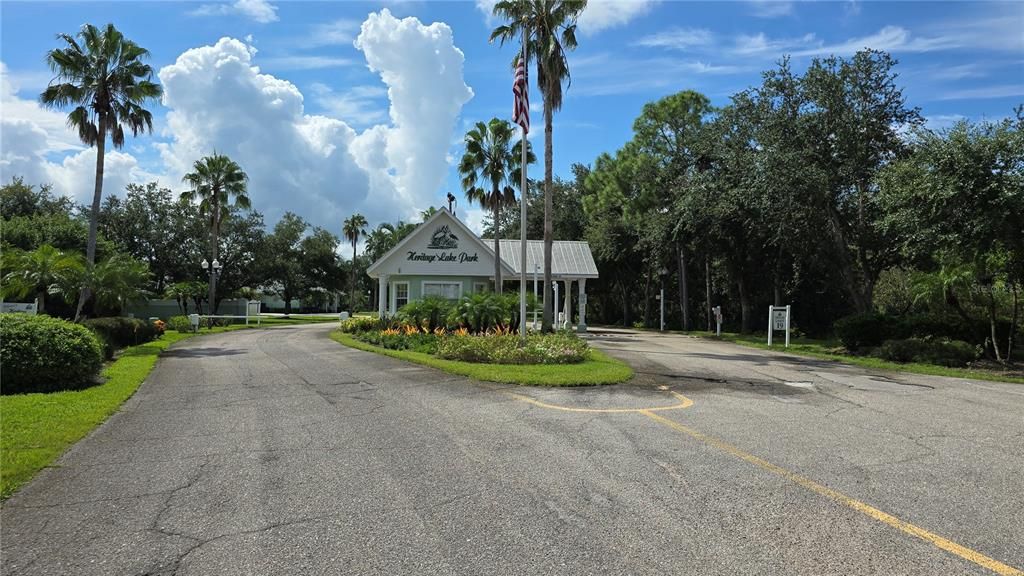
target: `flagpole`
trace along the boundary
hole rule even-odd
[[[520,293],[520,329],[522,341],[525,345],[526,337],[526,321],[527,249],[526,233],[527,225],[527,149],[528,141],[526,128],[520,125],[522,135],[521,144],[521,187],[520,191],[521,219],[521,247],[520,270],[521,274]],[[521,56],[525,76],[527,80],[524,84],[524,91],[528,91],[528,67],[526,58],[527,52],[527,47],[525,39],[525,26],[522,35],[522,52]]]

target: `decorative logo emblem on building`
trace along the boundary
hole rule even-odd
[[[433,249],[454,249],[458,247],[458,237],[450,231],[449,226],[446,224],[440,227],[434,232],[428,245],[428,248]]]

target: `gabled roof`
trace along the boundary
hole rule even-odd
[[[405,246],[421,235],[432,229],[438,220],[443,220],[458,231],[462,238],[466,238],[475,243],[483,253],[491,259],[493,267],[494,254],[493,249],[462,222],[451,214],[446,208],[440,208],[429,218],[421,224],[412,232],[379,259],[369,266],[366,272],[371,278],[378,278],[377,271],[394,255],[404,250]],[[502,257],[503,273],[511,275],[514,271]]]
[[[588,243],[584,241],[554,241],[552,248],[552,276],[563,278],[597,278],[599,274]],[[515,275],[520,274],[521,245],[519,240],[501,239],[500,244],[501,258],[511,267]],[[544,242],[540,240],[528,240],[526,270],[528,277],[533,273],[536,265],[539,273],[543,274],[544,262]]]

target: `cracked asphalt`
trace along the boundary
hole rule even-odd
[[[341,346],[326,338],[331,326],[303,326],[205,336],[174,345],[124,408],[0,508],[0,573],[52,575],[381,574],[993,574],[992,570],[801,484],[801,477],[955,543],[1012,571],[1024,567],[1024,386],[872,371],[683,337],[619,332],[593,336],[594,344],[635,364],[639,376],[627,385],[585,389],[512,388],[477,382]],[[585,412],[556,409],[641,409],[677,405],[681,408],[654,412]]]

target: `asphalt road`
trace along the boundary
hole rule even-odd
[[[230,333],[193,339],[173,347],[123,409],[5,504],[0,512],[0,571],[4,574],[362,574],[1015,574],[1024,564],[1024,386],[928,377],[880,374],[682,337],[618,334],[595,337],[595,342],[638,366],[636,383],[611,387],[565,390],[503,387],[475,382],[340,346],[327,338],[328,326],[304,326]]]

